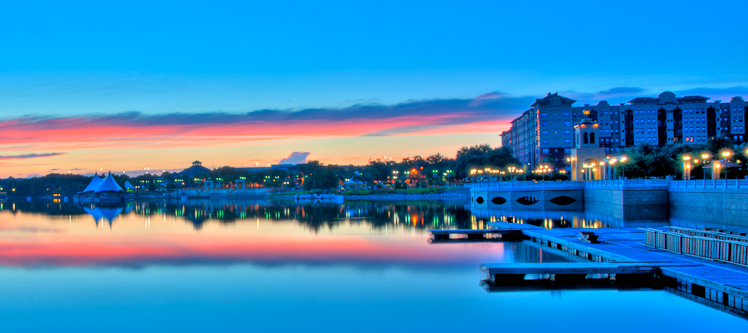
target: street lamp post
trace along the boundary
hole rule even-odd
[[[584,173],[582,178],[584,181],[588,180],[588,173],[587,171],[588,165],[587,163],[583,163],[583,168],[582,172]]]
[[[706,165],[706,161],[709,157],[710,159],[710,155],[706,153],[702,153],[701,158],[702,156],[702,161],[704,161],[704,165]],[[704,175],[704,180],[706,180],[706,171],[702,166],[702,170]]]
[[[689,155],[685,155],[682,157],[683,163],[683,179],[686,180],[690,180],[690,161],[691,157]]]
[[[731,152],[729,151],[723,151],[721,154],[724,159],[725,163],[724,168],[725,181],[727,179],[726,175],[728,159],[731,155]]]
[[[577,178],[578,176],[576,168],[576,158],[574,157],[567,157],[566,160],[568,163],[570,167],[570,169],[572,173],[572,177],[574,177],[576,174]]]

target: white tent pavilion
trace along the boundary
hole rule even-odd
[[[132,190],[137,189],[128,181],[127,180],[124,184],[125,191],[126,190]]]
[[[111,174],[105,178],[101,178],[97,175],[94,176],[91,182],[82,193],[87,193],[92,192],[96,193],[107,192],[125,192],[117,183],[114,179]]]
[[[104,178],[102,178],[97,175],[95,175],[92,180],[89,184],[81,193],[90,192],[96,192],[96,191],[104,180]]]
[[[107,178],[103,180],[103,181],[95,191],[96,193],[107,192],[124,192],[124,191],[117,183],[114,179],[110,173]]]

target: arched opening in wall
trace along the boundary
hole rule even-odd
[[[590,133],[590,144],[594,144],[595,142],[595,133]]]
[[[484,202],[484,198],[480,196],[475,199],[476,203],[481,204]]]
[[[583,135],[583,144],[588,144],[589,142],[589,136],[587,132],[584,132]]]
[[[598,161],[593,158],[586,158],[581,164],[581,176],[582,180],[597,180],[595,177],[598,166]]]
[[[508,201],[505,198],[501,197],[495,197],[490,201],[493,203],[499,205],[506,203]]]
[[[526,197],[522,197],[516,200],[519,203],[523,205],[532,205],[538,202],[539,201],[537,198],[530,196],[524,196]]]
[[[573,203],[577,200],[568,196],[559,196],[549,200],[553,203],[559,205],[568,205]]]

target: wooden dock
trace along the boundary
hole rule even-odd
[[[551,262],[549,263],[509,263],[485,264],[481,266],[481,270],[489,274],[496,275],[517,275],[538,274],[571,275],[606,274],[653,274],[657,272],[658,266],[651,264],[627,263],[595,262]]]
[[[433,237],[433,241],[444,241],[457,240],[459,239],[451,238],[452,235],[461,235],[467,237],[458,240],[479,241],[486,240],[523,240],[524,236],[521,230],[517,229],[449,229],[429,230]]]
[[[729,312],[748,319],[748,267],[649,247],[645,245],[646,241],[645,230],[631,228],[609,229],[545,229],[533,226],[499,222],[488,224],[495,228],[520,230],[526,239],[543,249],[551,249],[578,258],[584,259],[591,264],[605,264],[598,266],[591,265],[572,268],[580,263],[575,262],[565,266],[556,263],[536,264],[521,267],[517,266],[516,274],[564,274],[573,276],[573,280],[580,280],[580,274],[621,274],[612,272],[618,270],[632,269],[625,266],[638,267],[647,271],[654,269],[652,274],[677,294],[686,294],[698,298],[700,302],[719,309],[724,308]],[[488,283],[494,282],[503,283],[501,276],[497,279],[496,274],[501,272],[512,273],[507,267],[494,265],[483,265],[488,274]],[[580,232],[596,234],[599,243],[589,243],[579,237]],[[551,273],[553,269],[543,270],[538,265],[556,268],[556,273]],[[517,275],[505,279],[516,283],[518,279]],[[527,264],[506,264],[510,265],[529,265]],[[494,273],[491,277],[492,266]]]

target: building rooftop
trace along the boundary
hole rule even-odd
[[[705,102],[710,99],[708,97],[698,96],[686,96],[679,98],[679,101],[682,102]]]
[[[643,97],[638,97],[629,101],[629,103],[634,104],[657,103],[659,103],[660,99],[659,98]]]
[[[558,100],[560,106],[561,105],[570,105],[576,102],[577,101],[561,96],[560,96],[556,93],[552,94],[549,92],[546,97],[540,99],[536,99],[534,103],[530,106],[533,107],[537,105],[550,105],[552,104],[554,100]]]

